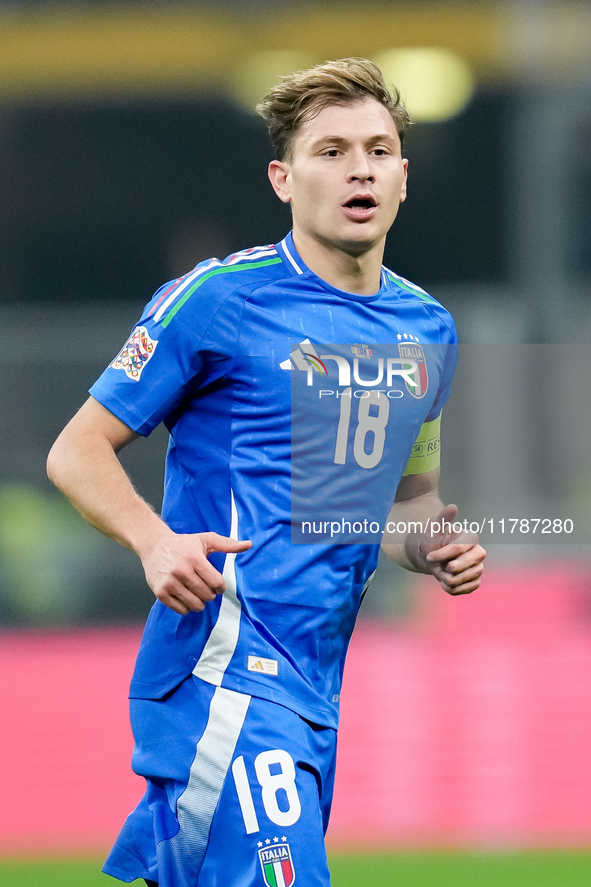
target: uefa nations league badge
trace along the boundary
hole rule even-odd
[[[138,326],[133,331],[130,337],[114,360],[110,365],[113,369],[121,369],[132,381],[138,381],[145,366],[151,358],[159,341],[151,339],[145,326]]]
[[[258,850],[259,859],[261,864],[264,879],[267,887],[291,887],[295,880],[295,872],[292,858],[290,848],[288,843],[276,843],[262,848]]]

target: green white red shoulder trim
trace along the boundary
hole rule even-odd
[[[197,266],[193,271],[175,281],[160,297],[152,309],[153,321],[166,327],[180,309],[204,282],[217,274],[250,270],[278,263],[282,261],[273,245],[261,247],[256,247],[233,254],[223,261],[214,258]]]
[[[384,269],[391,283],[395,284],[402,289],[420,298],[433,304],[440,304],[420,287],[414,284],[402,277],[396,274],[389,269]]]

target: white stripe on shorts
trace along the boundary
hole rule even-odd
[[[212,820],[220,797],[223,786],[247,712],[251,696],[219,687],[215,691],[210,705],[209,718],[204,732],[197,744],[187,786],[177,803],[177,816],[180,826],[179,831],[170,841],[170,848],[180,871],[187,868],[188,863],[193,871],[199,871],[207,847]]]

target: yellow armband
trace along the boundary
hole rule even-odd
[[[440,463],[440,436],[441,414],[436,418],[423,424],[413,446],[407,466],[403,476],[423,474],[436,469]]]

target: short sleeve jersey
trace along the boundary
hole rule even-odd
[[[161,288],[150,301],[127,343],[91,389],[92,396],[136,432],[146,436],[162,421],[169,431],[162,518],[180,534],[211,531],[253,541],[250,549],[237,555],[212,554],[211,561],[224,575],[227,590],[201,611],[181,616],[156,601],[148,618],[131,686],[132,697],[161,698],[192,672],[208,682],[282,704],[315,723],[336,727],[345,655],[365,586],[376,569],[379,548],[375,539],[334,541],[293,533],[293,515],[315,517],[326,506],[331,517],[348,503],[358,517],[362,508],[383,526],[421,425],[437,417],[448,396],[455,363],[456,334],[450,314],[425,292],[383,268],[380,291],[369,297],[336,290],[305,266],[289,234],[281,243],[242,251],[225,259],[203,262],[187,275]],[[292,449],[298,455],[297,501],[292,503]],[[365,393],[369,378],[379,381],[382,394]]]

